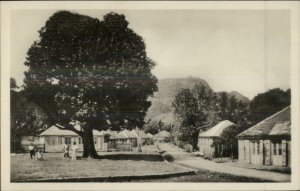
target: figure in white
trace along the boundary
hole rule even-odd
[[[77,147],[76,142],[73,142],[73,144],[71,148],[72,150],[72,160],[76,160],[76,152],[78,148],[78,145]]]

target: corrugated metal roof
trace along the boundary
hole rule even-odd
[[[290,106],[278,112],[264,120],[260,122],[248,129],[237,135],[237,137],[253,137],[257,136],[259,137],[264,136],[277,135],[281,135],[290,136],[291,126],[291,110]]]
[[[228,120],[223,120],[225,121],[222,121],[213,127],[204,132],[200,133],[199,132],[199,137],[220,137],[223,131],[227,128],[234,126],[235,124]]]

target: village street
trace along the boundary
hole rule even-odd
[[[190,153],[185,152],[184,150],[175,146],[165,143],[158,143],[159,146],[161,150],[165,151],[169,154],[173,156],[175,162],[182,165],[187,166],[194,168],[223,173],[226,173],[239,176],[244,176],[262,179],[274,181],[285,182],[287,182],[291,180],[291,175],[273,172],[257,170],[253,169],[249,169],[237,167],[227,165],[223,163],[218,163],[198,157],[197,157]]]

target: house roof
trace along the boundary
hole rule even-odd
[[[164,138],[165,137],[169,137],[170,135],[170,133],[164,130],[165,131],[162,131],[155,135],[155,137],[160,137]]]
[[[251,137],[272,136],[290,136],[291,126],[291,110],[290,106],[280,111],[260,122],[248,129],[237,135],[237,137],[241,138],[244,137]]]
[[[54,126],[52,126],[44,131],[44,132],[41,133],[40,136],[77,136],[79,135],[74,132],[75,131],[67,130],[59,129],[58,127],[53,125]]]
[[[140,130],[132,130],[132,132],[136,134],[137,137],[141,137],[139,138],[145,139],[149,138],[145,133],[144,131]]]
[[[147,135],[149,138],[153,138],[153,135],[151,133],[147,133]]]
[[[234,126],[235,124],[228,120],[223,120],[225,121],[222,121],[213,127],[204,132],[200,133],[199,132],[199,137],[220,137],[223,131],[227,128]]]
[[[120,132],[120,135],[121,133],[124,137],[132,139],[135,138],[137,138],[137,135],[136,135],[132,132],[126,129]]]
[[[54,126],[52,126],[44,131],[44,132],[41,133],[40,136],[78,136],[78,134],[73,131],[70,130],[60,129],[56,126],[52,125]],[[102,132],[95,130],[93,130],[93,135],[96,136],[103,136],[104,134]],[[75,126],[75,128],[79,130],[80,128],[80,126]]]
[[[103,131],[104,134],[109,134],[110,135],[109,139],[122,139],[127,138],[115,131],[108,130],[106,130],[108,131]]]

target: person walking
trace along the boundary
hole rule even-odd
[[[35,148],[32,142],[29,147],[30,156],[31,160],[34,155],[35,157]]]
[[[78,148],[78,145],[77,147],[76,142],[73,142],[73,144],[71,148],[72,150],[72,160],[76,160],[76,152]]]

